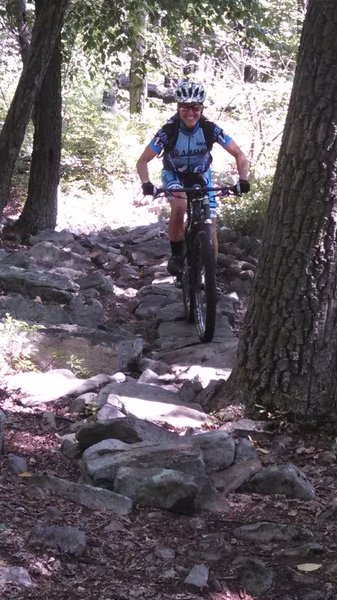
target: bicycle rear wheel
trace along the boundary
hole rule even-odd
[[[199,231],[196,235],[193,246],[193,260],[191,277],[195,322],[200,340],[205,343],[209,342],[213,339],[216,321],[216,270],[214,252],[210,241],[206,231]]]

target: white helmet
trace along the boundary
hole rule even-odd
[[[178,86],[174,93],[175,99],[177,103],[198,103],[203,104],[205,99],[206,95],[203,85],[194,82],[184,81]]]

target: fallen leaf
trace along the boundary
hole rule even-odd
[[[23,472],[22,471],[19,475],[19,477],[29,478],[32,477],[32,473],[27,471]]]
[[[321,564],[313,563],[305,563],[297,565],[297,569],[301,571],[308,572],[317,570],[321,568],[322,566]]]

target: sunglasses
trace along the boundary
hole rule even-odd
[[[198,112],[202,110],[202,105],[196,104],[179,104],[178,108],[183,111],[186,112],[191,109],[194,112]]]

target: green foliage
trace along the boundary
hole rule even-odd
[[[62,170],[63,178],[67,181],[88,181],[89,187],[95,186],[107,191],[113,179],[128,180],[135,169],[135,164],[148,133],[149,124],[137,118],[130,119],[123,108],[123,97],[118,101],[121,106],[120,112],[115,115],[108,112],[102,111],[101,104],[103,96],[103,87],[102,82],[81,79],[81,84],[79,78],[66,95],[63,136],[63,157]]]
[[[10,369],[22,371],[28,371],[37,370],[32,360],[32,356],[35,351],[28,336],[42,326],[30,325],[24,321],[18,320],[7,313],[5,317],[0,323],[0,373],[4,374]]]
[[[79,378],[87,378],[93,375],[84,365],[84,359],[83,359],[77,355],[73,354],[69,354],[58,352],[53,353],[53,360],[61,361],[66,363],[67,367]]]
[[[268,177],[251,181],[252,189],[250,193],[237,198],[231,197],[223,200],[219,212],[220,220],[225,224],[235,230],[248,235],[253,235],[257,237],[261,237],[263,231],[268,204],[271,191],[272,181],[272,177]]]
[[[135,167],[136,161],[144,146],[160,126],[176,109],[150,97],[146,102],[146,113],[133,119],[129,115],[129,93],[113,86],[117,75],[128,73],[130,68],[130,51],[139,39],[147,44],[143,64],[139,64],[140,73],[147,72],[148,82],[162,84],[164,75],[182,76],[182,52],[189,44],[204,52],[204,65],[198,74],[207,85],[207,116],[220,124],[244,150],[250,160],[255,181],[253,192],[247,197],[241,198],[240,205],[227,207],[226,219],[247,230],[261,230],[264,211],[268,196],[268,183],[273,175],[287,108],[298,36],[296,4],[289,0],[264,0],[223,2],[216,6],[211,2],[196,3],[189,1],[183,5],[177,0],[160,0],[137,3],[130,0],[107,1],[73,0],[65,22],[64,35],[63,94],[63,145],[61,175],[63,194],[71,193],[76,202],[89,197],[97,199],[88,218],[95,216],[96,206],[101,202],[105,214],[107,204],[119,197],[126,190],[137,190],[132,194],[139,194],[139,184]],[[0,57],[0,74],[2,81],[0,92],[0,117],[4,117],[10,101],[9,91],[20,73],[21,62],[17,55],[11,60],[14,41],[6,32],[6,43]],[[21,194],[28,174],[32,140],[30,126],[16,168],[15,183]],[[223,181],[227,172],[236,176],[235,165],[230,164],[230,158],[220,148],[218,160],[212,163],[215,171]],[[112,114],[101,110],[103,89],[112,89],[118,97],[118,113]],[[244,84],[244,68],[248,63],[258,70],[258,81],[254,84]],[[151,177],[159,183],[161,160],[153,160],[150,167]],[[148,13],[145,35],[139,16]],[[221,20],[215,17],[215,11],[223,11]],[[209,18],[212,31],[207,30]],[[130,202],[136,200],[131,193]],[[269,179],[263,183],[266,174]]]

